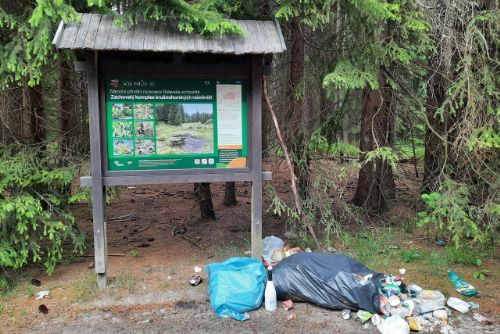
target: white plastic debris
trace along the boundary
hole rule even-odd
[[[38,292],[36,296],[36,300],[39,300],[47,297],[48,299],[50,296],[50,291],[41,291],[39,292]]]
[[[406,271],[406,269],[404,268],[403,268],[399,269],[400,276],[401,275],[405,275]]]
[[[391,316],[386,319],[378,326],[377,326],[379,330],[382,334],[409,334],[410,332],[409,324],[404,320],[398,316]]]
[[[462,313],[467,313],[469,310],[470,305],[466,302],[458,298],[452,297],[450,297],[447,302],[447,305],[451,308],[456,310]]]
[[[249,250],[248,250],[243,253],[246,255],[251,255],[251,251]]]
[[[488,319],[479,313],[474,313],[473,318],[475,320],[482,323],[482,322],[486,322]]]
[[[262,258],[269,263],[273,262],[272,261],[272,256],[275,250],[283,248],[285,244],[283,240],[275,236],[268,236],[263,239],[263,251]]]
[[[305,252],[312,252],[311,247],[310,249],[309,247],[305,249]]]
[[[327,249],[327,251],[331,253],[335,253],[336,252],[336,248],[332,247],[333,246],[328,246]]]
[[[203,269],[198,266],[195,266],[194,269],[195,274],[196,273],[200,273],[202,270]]]

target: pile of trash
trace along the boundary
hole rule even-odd
[[[284,300],[283,307],[287,310],[293,307],[293,301],[309,302],[325,308],[342,311],[342,317],[347,320],[353,318],[366,328],[372,324],[383,334],[406,334],[412,331],[430,330],[437,325],[447,326],[451,309],[464,313],[479,306],[454,297],[447,298],[439,290],[426,290],[415,284],[406,285],[406,269],[400,269],[398,275],[394,275],[375,272],[356,260],[342,254],[323,254],[287,247],[281,239],[272,236],[264,239],[263,262],[248,258],[232,258],[222,263],[206,265],[209,276],[209,294],[212,306],[218,317],[231,317],[238,320],[245,320],[249,319],[248,311],[259,308],[264,300],[266,310],[272,311],[276,309],[276,299]],[[477,295],[476,289],[451,270],[448,275],[457,292],[467,296]]]

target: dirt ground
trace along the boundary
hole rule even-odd
[[[109,267],[110,286],[102,291],[94,287],[92,263],[92,237],[91,208],[86,204],[75,205],[74,212],[80,225],[87,232],[88,245],[85,257],[74,258],[72,262],[58,267],[52,276],[44,275],[42,268],[28,268],[24,273],[25,281],[20,283],[16,293],[4,300],[3,310],[0,314],[0,333],[7,333],[243,333],[378,333],[372,324],[366,328],[352,320],[343,320],[337,311],[325,310],[310,304],[298,303],[294,309],[287,312],[280,308],[273,314],[262,309],[250,312],[250,320],[243,322],[227,319],[217,319],[210,305],[207,293],[207,275],[202,271],[203,282],[198,287],[191,287],[187,282],[193,274],[193,267],[224,260],[230,256],[246,256],[250,248],[250,183],[237,183],[238,206],[226,207],[222,204],[224,196],[222,183],[211,185],[218,220],[214,221],[202,221],[192,195],[192,185],[124,187],[107,207]],[[465,315],[452,311],[449,327],[434,326],[432,333],[500,333],[499,319],[500,310],[497,280],[498,270],[497,261],[493,260],[487,264],[492,270],[491,278],[477,286],[484,294],[475,301],[480,305],[479,312],[489,320],[481,322],[472,319],[472,311]],[[437,283],[432,273],[408,266],[407,277],[428,288],[438,288],[447,294],[458,296],[447,283]],[[412,192],[411,169],[408,175],[398,186],[401,204],[391,212],[403,215],[412,213],[406,194]],[[263,218],[264,235],[283,235],[285,231],[284,219],[265,211]],[[290,196],[287,178],[283,168],[273,170],[273,183],[279,194],[286,198]],[[34,294],[42,290],[51,290],[52,299],[35,300]],[[400,263],[375,268],[377,270],[396,270]],[[38,278],[43,284],[34,288],[30,283],[31,278]],[[355,181],[347,181],[345,187],[349,192],[355,187]],[[42,303],[48,308],[47,315],[38,311]],[[270,199],[266,194],[264,208],[269,207]],[[296,319],[286,320],[292,313]]]

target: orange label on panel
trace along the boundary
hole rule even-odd
[[[246,167],[246,158],[244,157],[241,157],[237,158],[228,163],[227,168],[242,168]]]
[[[219,145],[218,148],[221,149],[242,149],[242,145]]]

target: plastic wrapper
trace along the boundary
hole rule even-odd
[[[279,299],[284,300],[291,299],[295,301],[306,301],[330,309],[339,309],[364,310],[374,313],[378,313],[380,308],[380,293],[381,285],[380,280],[384,275],[371,270],[359,262],[347,256],[340,254],[324,254],[303,252],[295,254],[282,260],[273,270],[273,280]]]

